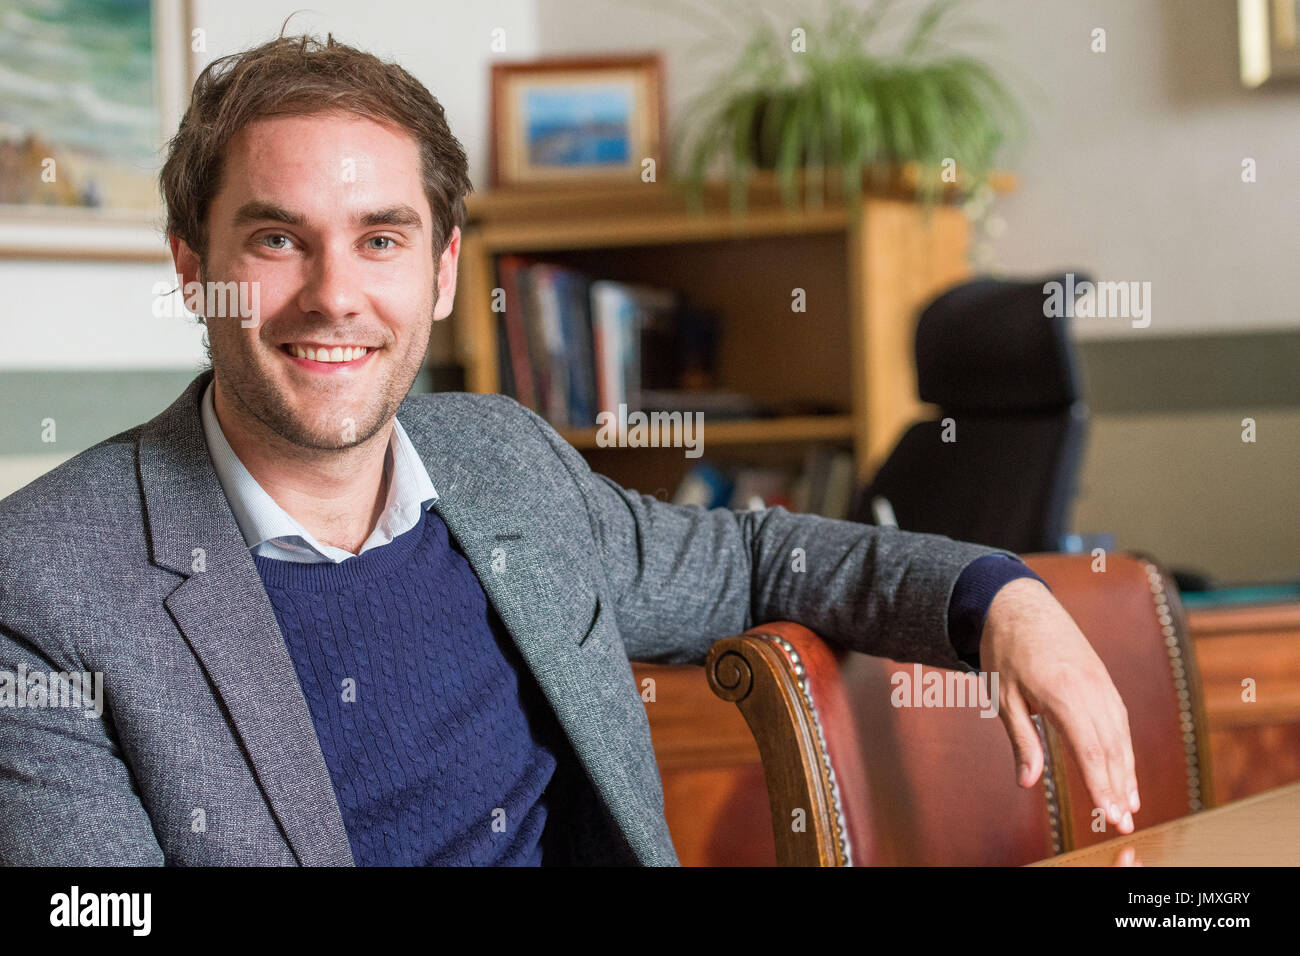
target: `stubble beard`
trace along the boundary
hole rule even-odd
[[[411,348],[381,387],[383,394],[376,400],[335,421],[322,421],[314,424],[301,418],[299,413],[274,386],[268,377],[258,374],[258,366],[248,354],[237,354],[228,362],[229,349],[208,350],[214,373],[231,401],[246,419],[252,419],[290,445],[313,451],[338,451],[363,444],[372,438],[391,420],[410,389],[422,365],[428,345],[438,294],[435,278],[432,301],[427,311],[428,321],[422,343],[411,343]]]

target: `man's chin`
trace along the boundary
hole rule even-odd
[[[304,415],[297,415],[275,422],[272,427],[285,440],[302,448],[321,451],[342,450],[360,445],[374,435],[383,423],[375,421],[374,411],[366,413],[344,409],[323,416],[318,407],[309,418]]]

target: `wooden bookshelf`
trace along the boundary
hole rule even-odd
[[[914,201],[907,176],[862,194],[856,210],[827,190],[813,208],[786,209],[772,174],[756,174],[744,214],[732,214],[726,182],[709,185],[702,213],[691,210],[684,192],[676,183],[573,185],[503,189],[470,196],[452,322],[456,358],[465,370],[466,389],[483,392],[498,391],[497,314],[492,311],[496,257],[507,253],[535,255],[601,278],[677,288],[693,306],[717,310],[723,317],[718,386],[777,403],[807,403],[836,410],[835,414],[705,422],[705,456],[799,456],[801,447],[816,442],[840,443],[853,450],[859,481],[868,479],[908,425],[927,410],[915,396],[913,337],[918,310],[939,292],[968,276],[969,220],[958,206],[944,201],[927,208]],[[557,429],[601,470],[630,487],[667,483],[685,471],[691,461],[665,462],[664,455],[681,449],[597,449],[594,427]],[[791,310],[793,289],[805,289],[807,311]],[[1015,185],[1009,177],[998,177],[992,185],[1003,191]],[[658,461],[643,474],[650,451]]]
[[[820,416],[789,416],[774,418],[718,421],[707,423],[707,442],[734,445],[746,445],[797,442],[839,442],[851,440],[853,435],[853,421],[850,415],[824,415]],[[597,428],[558,427],[557,432],[576,448],[585,450],[597,448]]]

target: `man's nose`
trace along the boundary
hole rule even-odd
[[[343,319],[360,314],[363,298],[361,263],[346,242],[327,242],[312,256],[299,298],[299,308],[306,313],[318,313],[330,320]]]

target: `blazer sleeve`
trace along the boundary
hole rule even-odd
[[[0,865],[81,866],[164,865],[164,855],[110,729],[107,710],[97,717],[92,710],[64,707],[16,707],[16,698],[2,695],[26,690],[26,682],[18,686],[19,667],[24,664],[28,673],[80,670],[74,665],[58,662],[29,641],[0,624],[0,745]]]
[[[790,512],[780,506],[753,511],[675,505],[626,489],[598,473],[539,416],[521,406],[563,462],[585,502],[621,634],[630,659],[649,662],[702,664],[712,643],[767,621],[788,620],[807,626],[830,643],[877,656],[968,671],[948,637],[948,605],[959,575],[981,555],[1014,553],[944,537]]]

